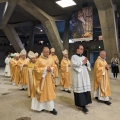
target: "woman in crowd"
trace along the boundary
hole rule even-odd
[[[111,60],[111,65],[112,71],[114,78],[114,79],[118,79],[117,78],[119,71],[119,59],[118,59],[116,54],[114,54],[114,56]]]

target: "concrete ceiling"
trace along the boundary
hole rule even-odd
[[[40,8],[49,15],[53,17],[58,17],[59,19],[59,16],[64,16],[71,15],[74,10],[80,9],[85,6],[93,6],[93,14],[95,15],[97,14],[97,10],[93,0],[74,0],[77,4],[77,5],[65,8],[63,8],[56,4],[56,3],[54,2],[58,0],[31,0],[34,4]],[[29,13],[27,12],[22,8],[18,5],[17,5],[14,10],[8,22],[9,24],[13,23],[12,24],[23,22],[26,21],[30,21],[34,23],[35,24],[40,24],[40,21],[39,21],[35,18]],[[113,3],[118,5],[118,8],[120,4],[120,0],[112,0]],[[0,12],[2,12],[2,10],[5,5],[4,3],[0,3]]]
[[[56,3],[54,2],[58,0],[31,0],[34,4],[40,8],[49,15],[58,19],[58,21],[56,22],[58,30],[61,33],[63,33],[64,29],[64,24],[65,24],[63,20],[63,22],[59,22],[62,20],[59,21],[59,17],[63,16],[63,19],[67,17],[65,16],[71,15],[73,11],[78,10],[76,9],[81,9],[82,7],[89,6],[93,6],[93,21],[94,25],[93,25],[96,29],[100,27],[99,19],[97,9],[95,5],[93,0],[74,0],[77,4],[77,5],[65,8],[63,8],[56,4]],[[26,22],[30,21],[32,23],[39,26],[39,27],[43,27],[40,24],[42,23],[39,21],[29,13],[27,12],[22,8],[18,5],[17,5],[14,10],[8,22],[8,24],[14,24]],[[30,32],[30,26],[26,26],[28,27],[16,27],[16,31],[17,31],[19,35],[21,35],[25,36],[29,34]],[[119,7],[120,3],[120,0],[112,0],[113,3],[118,5]],[[44,31],[41,33],[36,27],[36,32],[34,33],[38,34],[45,34]],[[3,9],[5,5],[4,3],[0,3],[1,9],[1,10]],[[0,36],[4,36],[4,34],[0,29]]]
[[[8,22],[9,24],[13,24],[22,22],[26,21],[30,21],[34,22],[35,21],[39,21],[37,19],[33,17],[30,13],[27,12],[22,8],[18,5],[15,7],[15,9],[10,18]]]
[[[97,14],[97,10],[93,1],[94,0],[74,0],[77,4],[77,5],[65,8],[63,8],[56,4],[56,3],[54,2],[58,0],[31,0],[34,4],[40,8],[49,15],[53,17],[64,16],[68,15],[69,14],[71,15],[74,10],[80,9],[85,6],[93,6],[94,14]],[[18,5],[15,8],[15,9],[8,22],[11,23],[16,23],[26,21],[38,22],[38,20],[32,16],[32,15],[27,12],[22,8]]]
[[[72,12],[75,10],[80,9],[85,6],[93,6],[94,15],[95,14],[97,14],[97,10],[93,1],[94,0],[74,0],[77,4],[77,5],[65,8],[63,8],[56,4],[56,3],[54,2],[58,0],[31,0],[34,4],[40,8],[49,15],[56,18],[57,17],[58,17],[58,21],[59,21],[59,17],[62,16],[63,18],[62,17],[63,21],[68,15],[71,16]],[[23,22],[30,21],[34,24],[40,24],[40,21],[39,21],[29,13],[27,12],[22,8],[18,5],[17,4],[10,18],[9,19],[8,24],[14,24]],[[61,30],[60,31],[64,29],[63,26],[65,25],[61,25],[61,23],[59,24],[58,22],[57,24],[58,26],[56,27],[60,28],[57,30]],[[4,4],[5,3],[1,3],[2,8],[1,9],[3,8]],[[22,28],[22,29],[26,29],[24,28],[26,27]],[[29,27],[28,28],[29,30]]]
[[[115,4],[120,5],[120,0],[112,0],[113,4]]]
[[[73,0],[75,1],[77,5],[65,8],[63,8],[56,4],[55,1],[59,1],[57,0],[32,0],[32,2],[43,10],[48,14],[52,16],[66,15],[77,9],[80,9],[81,8],[87,4],[89,6],[93,6],[95,9],[95,5],[93,1],[94,0]]]

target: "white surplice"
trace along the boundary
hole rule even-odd
[[[89,61],[87,61],[87,66],[83,65],[82,61],[85,59],[85,56],[81,56],[81,57],[77,55],[73,55],[71,59],[71,79],[73,91],[76,93],[81,93],[89,91],[91,91],[90,78],[88,72],[87,68],[88,69],[91,71],[91,66]]]
[[[5,60],[5,64],[6,64],[5,68],[4,75],[10,77],[10,67],[9,63],[11,59],[12,58],[8,58],[8,56]]]
[[[31,109],[34,110],[39,111],[43,110],[52,111],[54,108],[54,101],[53,100],[49,101],[47,101],[40,103],[37,99],[37,97],[33,97],[35,98],[32,98]]]
[[[108,96],[106,97],[102,97],[101,94],[100,86],[99,85],[98,90],[97,88],[94,92],[94,97],[98,97],[99,100],[104,101],[109,101],[109,97]]]

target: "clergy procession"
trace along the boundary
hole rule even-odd
[[[49,111],[52,115],[57,115],[58,112],[55,108],[55,104],[54,100],[56,99],[56,87],[60,85],[61,92],[65,92],[69,94],[73,92],[75,106],[79,107],[84,113],[88,113],[89,111],[87,107],[87,105],[92,103],[91,92],[91,83],[88,70],[89,71],[91,71],[91,65],[88,59],[88,58],[83,55],[84,51],[84,47],[82,45],[78,45],[76,49],[76,54],[72,55],[71,60],[67,57],[69,56],[68,50],[60,51],[63,53],[63,57],[61,61],[58,58],[55,53],[55,49],[53,48],[49,49],[48,47],[44,47],[42,51],[41,50],[41,55],[37,55],[39,54],[29,50],[28,55],[25,49],[23,49],[20,53],[8,54],[7,58],[5,60],[6,67],[5,68],[4,75],[8,77],[11,77],[11,84],[14,86],[18,86],[18,89],[22,91],[26,90],[27,93],[31,100],[31,109],[37,111]],[[96,101],[103,103],[107,105],[111,105],[111,103],[109,99],[111,95],[110,86],[109,72],[110,68],[105,59],[106,57],[106,53],[105,51],[101,51],[95,63],[94,68],[94,97]]]

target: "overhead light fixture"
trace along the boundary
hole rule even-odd
[[[44,41],[41,41],[41,43],[42,45]]]
[[[43,44],[44,41],[39,41],[39,43]]]
[[[67,7],[72,6],[77,4],[72,0],[60,0],[55,2],[60,6],[64,8]]]
[[[43,32],[43,31],[40,27],[36,26],[35,27],[41,31],[39,32]]]

